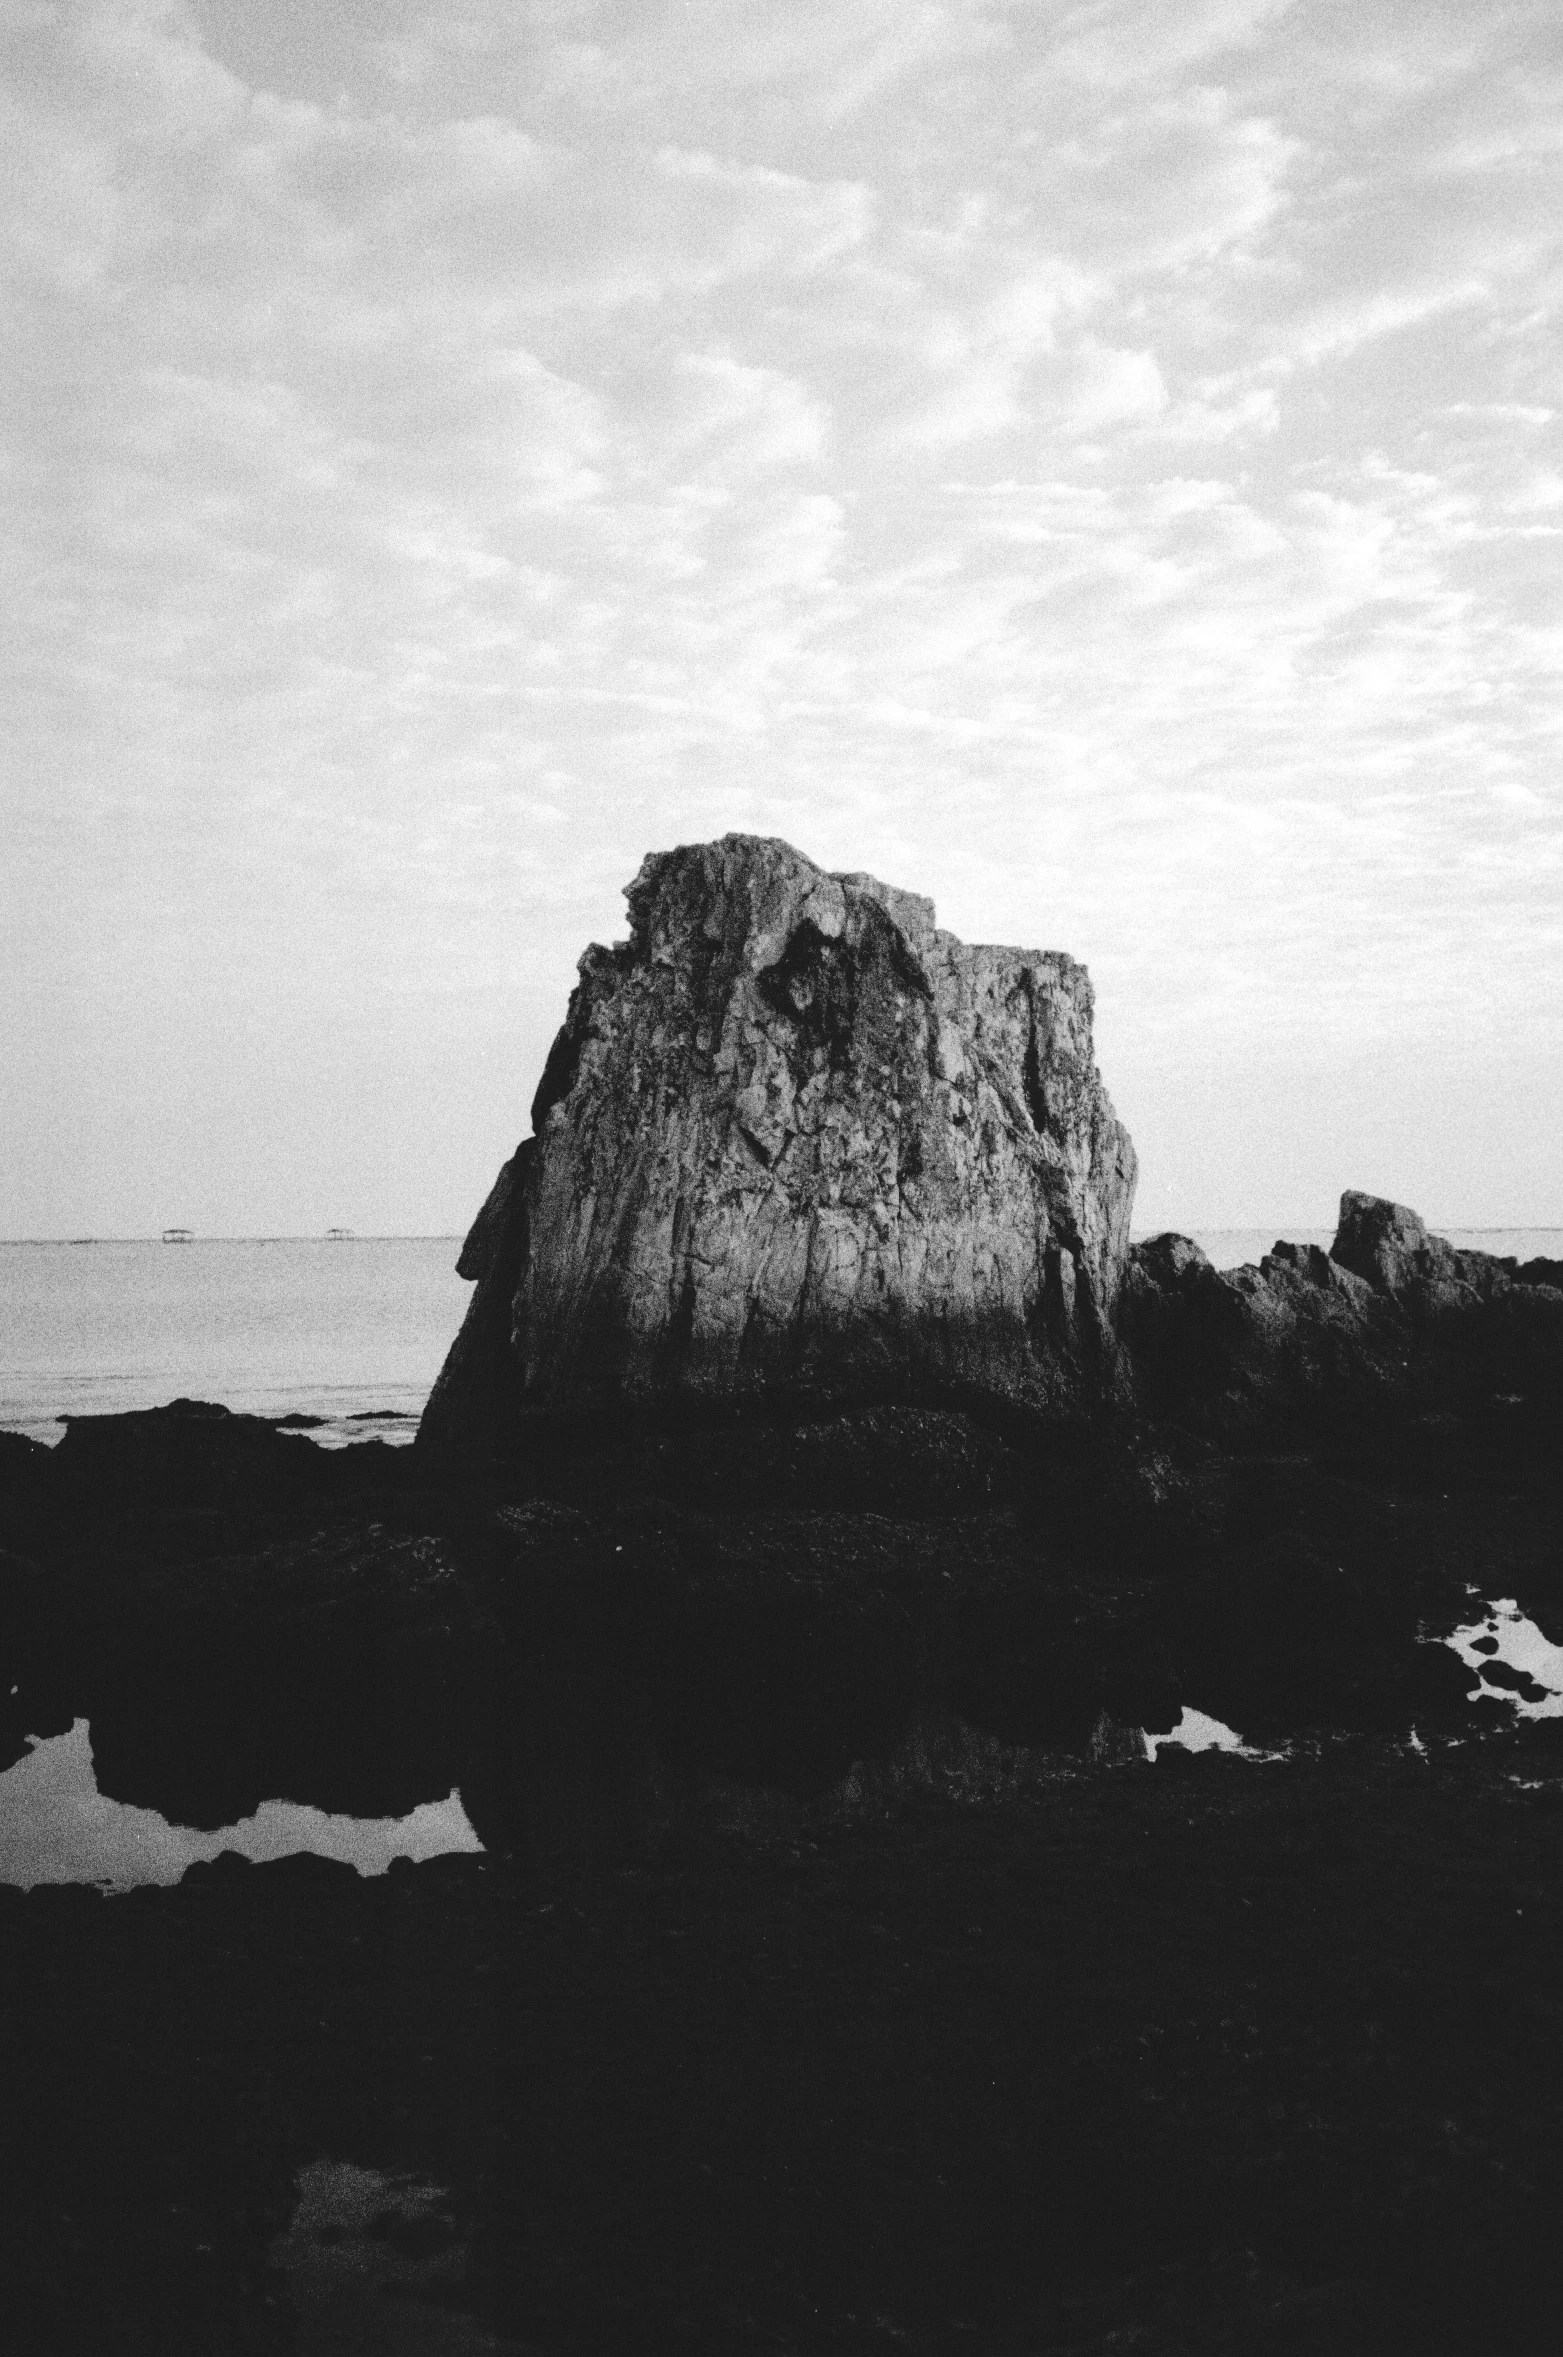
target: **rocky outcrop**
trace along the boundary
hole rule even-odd
[[[1407,1206],[1351,1190],[1342,1195],[1338,1226],[1330,1257],[1335,1263],[1361,1276],[1379,1292],[1425,1315],[1440,1309],[1458,1309],[1504,1296],[1515,1276],[1515,1263],[1477,1251],[1462,1251],[1430,1232],[1418,1214]]]
[[[280,1430],[265,1418],[231,1411],[218,1403],[179,1397],[162,1407],[115,1414],[69,1415],[50,1470],[56,1483],[65,1482],[82,1503],[99,1502],[112,1509],[129,1502],[151,1507],[171,1499],[182,1509],[217,1509],[227,1504],[246,1507],[259,1497],[294,1499],[328,1494],[335,1471],[319,1449],[300,1434]]]
[[[993,1397],[1041,1410],[1069,1409],[1109,1388],[1136,1162],[1092,1061],[1092,995],[1086,971],[1067,955],[966,945],[936,926],[931,902],[863,875],[829,875],[781,841],[734,836],[649,857],[628,892],[629,940],[589,951],[532,1109],[534,1128],[480,1213],[459,1264],[478,1292],[424,1417],[424,1439],[485,1438],[519,1406],[581,1408],[637,1401]]]
[[[1315,1247],[1280,1244],[1256,1266],[1219,1271],[1190,1239],[1165,1234],[1137,1245],[1130,1254],[1121,1300],[1120,1333],[1133,1367],[1137,1396],[1152,1414],[1234,1429],[1316,1408],[1376,1405],[1393,1395],[1404,1363],[1399,1318],[1364,1279]]]
[[[1563,1297],[1508,1260],[1451,1246],[1406,1206],[1348,1190],[1331,1250],[1279,1241],[1258,1265],[1218,1271],[1190,1238],[1165,1234],[1136,1245],[1129,1257],[1120,1304],[1120,1336],[1131,1361],[1138,1400],[1151,1412],[1234,1432],[1296,1419],[1347,1426],[1365,1416],[1423,1411],[1502,1396],[1536,1411],[1563,1386]]]

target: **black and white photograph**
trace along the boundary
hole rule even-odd
[[[0,0],[0,2342],[22,2357],[1554,2357],[1563,2331],[1563,13],[1554,0]]]

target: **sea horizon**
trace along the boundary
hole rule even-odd
[[[89,1245],[259,1244],[388,1243],[461,1243],[468,1229],[459,1227],[446,1230],[350,1230],[268,1231],[251,1233],[186,1230],[114,1235],[0,1236],[0,1247],[77,1247]],[[1228,1236],[1273,1233],[1284,1241],[1306,1234],[1335,1233],[1333,1222],[1271,1218],[1260,1220],[1216,1222],[1131,1222],[1130,1235],[1135,1242],[1163,1233]],[[1431,1234],[1442,1236],[1563,1234],[1563,1220],[1451,1221],[1425,1217],[1424,1224]]]
[[[0,1246],[35,1247],[58,1246],[169,1244],[174,1242],[250,1244],[352,1242],[461,1242],[465,1229],[442,1231],[377,1231],[343,1230],[280,1231],[249,1234],[184,1230],[122,1235],[89,1235],[25,1236],[0,1238]]]

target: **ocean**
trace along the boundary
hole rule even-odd
[[[329,1447],[368,1437],[409,1441],[471,1294],[454,1272],[459,1237],[399,1238],[0,1243],[0,1427],[54,1443],[62,1436],[61,1416],[151,1407],[183,1394],[269,1417],[297,1413],[324,1418],[311,1437]],[[1279,1237],[1329,1246],[1334,1231],[1272,1228],[1195,1230],[1195,1237],[1219,1268],[1257,1261]],[[1449,1240],[1497,1255],[1563,1257],[1563,1229],[1449,1229]]]
[[[326,1419],[310,1436],[327,1446],[366,1437],[408,1441],[470,1298],[470,1287],[454,1274],[458,1236],[400,1238],[16,1243],[0,1245],[0,1427],[52,1442],[62,1437],[61,1416],[152,1407],[182,1394],[268,1417],[299,1413]]]

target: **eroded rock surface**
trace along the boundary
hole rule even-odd
[[[649,857],[629,890],[629,941],[590,949],[532,1109],[535,1135],[504,1170],[459,1264],[479,1290],[424,1418],[425,1438],[485,1436],[514,1405],[579,1408],[626,1400],[991,1396],[1046,1410],[1070,1407],[1109,1388],[1136,1160],[1092,1061],[1092,992],[1084,968],[1065,955],[964,944],[936,926],[931,902],[863,875],[828,875],[781,841],[735,836]]]

